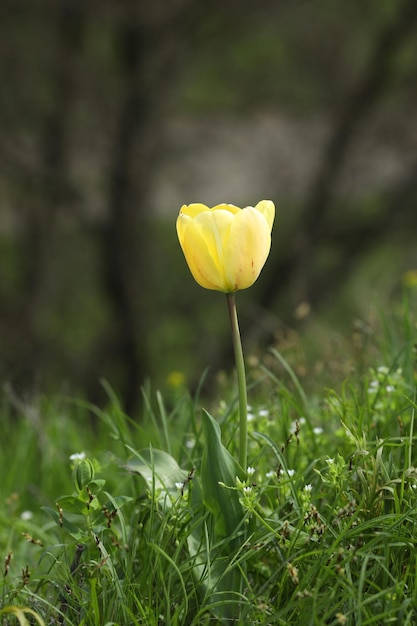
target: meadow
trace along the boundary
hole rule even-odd
[[[0,503],[0,624],[56,624],[94,626],[239,624],[268,625],[350,625],[415,624],[417,619],[417,582],[416,543],[417,475],[415,445],[416,318],[411,287],[372,328],[357,328],[350,339],[352,349],[338,363],[325,355],[299,369],[299,353],[272,346],[261,355],[246,356],[248,391],[248,471],[242,475],[234,459],[238,454],[238,401],[234,374],[219,374],[216,390],[205,395],[204,374],[194,395],[189,393],[180,374],[172,377],[169,397],[165,398],[149,384],[144,388],[140,420],[125,415],[109,383],[103,382],[108,398],[106,407],[97,407],[82,399],[67,397],[21,399],[10,388],[3,391],[1,412]]]
[[[415,451],[417,295],[417,269],[410,270],[403,285],[400,276],[415,265],[416,210],[415,53],[417,2],[274,2],[206,3],[191,0],[163,3],[113,2],[56,2],[0,3],[0,66],[8,92],[0,101],[1,161],[0,300],[0,626],[194,626],[234,624],[291,626],[417,624],[417,579],[416,556],[417,464]],[[190,245],[185,223],[174,237],[174,218],[185,201],[254,203],[259,197],[277,198],[277,224],[267,270],[248,291],[268,255],[273,217],[236,240],[226,256],[196,262],[197,251],[218,251],[223,237],[208,227],[203,232],[206,246]],[[234,363],[224,303],[211,289],[237,297],[245,355]],[[223,285],[211,280],[222,265]]]

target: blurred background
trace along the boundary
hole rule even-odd
[[[99,379],[106,379],[132,414],[137,409],[143,382],[149,378],[155,387],[195,386],[207,366],[213,373],[232,364],[226,304],[222,294],[202,290],[192,279],[177,242],[175,223],[180,206],[191,202],[253,204],[264,198],[275,201],[277,212],[270,258],[254,288],[237,294],[241,328],[250,360],[271,344],[294,347],[300,336],[323,357],[347,350],[344,341],[355,327],[368,328],[376,311],[385,311],[401,289],[401,275],[416,266],[417,200],[417,1],[413,0],[216,0],[2,0],[0,4],[0,381],[18,395],[61,392],[82,394],[99,403],[105,396]]]

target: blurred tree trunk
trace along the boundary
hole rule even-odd
[[[373,52],[361,79],[348,96],[342,109],[338,114],[318,173],[306,202],[304,213],[299,219],[300,231],[295,235],[295,246],[277,260],[275,266],[269,267],[260,300],[263,307],[270,308],[276,299],[280,299],[297,282],[300,287],[299,299],[309,302],[319,302],[337,291],[339,270],[345,275],[354,268],[354,260],[359,258],[359,252],[379,242],[379,237],[387,232],[382,228],[369,229],[369,225],[365,220],[363,224],[355,223],[354,232],[339,233],[340,260],[323,279],[322,272],[317,272],[314,261],[314,251],[319,246],[333,241],[334,232],[329,213],[333,193],[347,154],[353,140],[361,125],[386,92],[390,84],[395,66],[393,59],[410,36],[412,36],[417,23],[417,3],[413,0],[406,0],[398,9],[396,17],[386,25],[375,42]],[[391,215],[387,219],[387,224],[391,223]]]
[[[303,220],[307,248],[302,253],[307,268],[311,266],[309,262],[315,243],[326,220],[333,193],[352,141],[359,131],[361,125],[386,92],[393,77],[394,67],[394,57],[415,28],[417,17],[417,3],[413,0],[407,0],[399,9],[393,21],[388,23],[376,41],[367,68],[358,84],[353,88],[337,118],[328,144],[325,151],[320,171],[313,185]]]
[[[127,413],[134,412],[140,398],[140,387],[150,373],[149,334],[148,324],[152,323],[152,306],[156,301],[152,276],[152,257],[158,254],[152,243],[152,219],[147,208],[147,201],[153,165],[159,156],[161,118],[174,73],[178,68],[178,56],[183,41],[175,36],[178,15],[187,3],[182,0],[169,8],[157,3],[148,9],[132,0],[125,5],[116,30],[116,49],[123,85],[118,121],[110,156],[108,217],[102,233],[102,253],[105,289],[115,318],[114,333],[107,343],[107,349],[120,365],[122,380],[119,390]]]
[[[154,223],[147,207],[147,199],[154,165],[160,157],[161,143],[161,124],[175,78],[182,69],[183,54],[189,52],[189,27],[201,14],[200,6],[194,0],[178,0],[168,5],[156,1],[150,6],[139,4],[134,0],[125,4],[116,26],[116,49],[123,85],[117,128],[111,148],[109,171],[109,193],[108,218],[102,232],[103,283],[115,318],[114,331],[104,348],[114,362],[118,363],[122,381],[118,388],[126,413],[133,414],[140,399],[140,387],[150,374],[149,324],[154,324],[158,299],[152,274],[152,259],[157,258],[158,252],[152,242],[152,230]]]
[[[149,288],[147,263],[148,251],[149,223],[144,204],[147,186],[147,171],[144,151],[139,142],[145,134],[150,114],[151,103],[144,85],[144,72],[147,50],[147,34],[134,15],[127,15],[117,29],[117,51],[124,87],[117,128],[112,147],[109,177],[109,198],[108,217],[102,236],[105,286],[115,319],[115,330],[110,349],[116,362],[121,363],[123,380],[120,389],[126,410],[130,413],[137,404],[140,385],[145,377],[148,360],[146,345],[146,333],[143,305],[147,297]]]
[[[25,178],[26,186],[22,191],[22,229],[20,245],[23,262],[22,294],[23,299],[19,304],[19,331],[23,340],[19,342],[23,353],[19,358],[19,365],[23,367],[17,376],[18,381],[30,386],[37,378],[39,369],[41,369],[44,344],[38,335],[37,320],[43,305],[43,291],[49,268],[53,262],[51,254],[55,241],[58,216],[63,209],[69,210],[71,198],[70,184],[68,178],[68,143],[69,127],[76,89],[77,63],[83,39],[84,15],[84,6],[82,0],[63,0],[57,4],[54,18],[55,26],[51,35],[53,42],[52,49],[56,55],[51,78],[49,98],[40,132],[39,146],[40,152],[40,170]]]

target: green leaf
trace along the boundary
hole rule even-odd
[[[203,424],[205,440],[201,471],[201,478],[204,504],[211,512],[214,520],[211,536],[205,540],[202,535],[199,548],[200,563],[209,564],[207,577],[204,581],[204,586],[208,595],[212,613],[221,621],[234,619],[240,612],[240,602],[243,597],[241,592],[243,580],[239,566],[234,564],[234,560],[238,559],[239,551],[243,544],[242,524],[244,519],[244,512],[239,501],[239,495],[236,489],[236,478],[245,479],[241,468],[222,443],[220,426],[208,412],[203,411]],[[191,538],[195,543],[189,542],[189,549],[197,553],[196,537]],[[199,531],[203,533],[207,526],[202,524]],[[201,565],[195,568],[201,572]]]
[[[138,452],[128,446],[128,447],[134,454],[136,458],[129,461],[125,466],[129,471],[140,474],[146,482],[152,494],[156,496],[164,504],[170,506],[178,497],[179,493],[178,484],[183,483],[187,479],[188,473],[181,469],[173,457],[167,453],[161,450],[150,448],[142,450]]]
[[[113,497],[108,493],[106,493],[106,496],[109,497],[109,500],[105,505],[107,509],[111,509],[113,507],[117,510],[121,509],[124,505],[133,501],[133,497],[127,496],[122,495]]]
[[[203,409],[203,424],[205,439],[205,446],[202,460],[201,477],[204,503],[214,515],[216,522],[216,534],[220,537],[231,537],[235,534],[243,519],[243,510],[239,501],[239,495],[235,488],[236,484],[236,477],[244,479],[242,470],[236,461],[222,444],[220,426],[208,412]]]
[[[74,480],[77,491],[80,491],[91,482],[94,478],[94,467],[92,463],[89,459],[82,459],[75,468],[74,473]]]
[[[69,495],[63,496],[57,499],[57,502],[66,512],[87,515],[93,511],[101,510],[101,504],[97,497],[93,494],[89,494],[84,487],[82,491],[75,495]]]
[[[73,513],[80,514],[84,515],[86,511],[86,501],[78,496],[74,496],[66,495],[68,496],[63,496],[57,499],[57,503],[68,513]]]
[[[77,541],[81,541],[85,539],[86,533],[81,529],[76,526],[67,520],[65,517],[61,518],[57,512],[57,511],[48,507],[41,507],[41,509],[47,513],[57,524],[64,529]]]

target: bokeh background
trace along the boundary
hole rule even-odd
[[[409,0],[151,0],[2,0],[0,7],[0,380],[18,396],[42,392],[80,393],[100,403],[104,395],[100,380],[106,379],[132,414],[140,401],[140,387],[148,378],[157,389],[182,382],[194,387],[208,366],[213,373],[232,364],[226,307],[223,295],[202,290],[191,278],[177,241],[174,224],[181,204],[230,202],[242,206],[271,198],[278,207],[271,256],[256,286],[238,295],[240,321],[248,355],[254,358],[271,343],[292,347],[299,336],[323,358],[348,349],[344,342],[355,326],[367,329],[376,311],[386,311],[401,290],[401,275],[417,265],[417,1]]]

